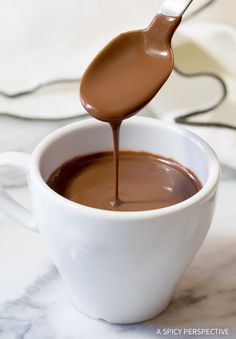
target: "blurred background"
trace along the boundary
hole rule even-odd
[[[167,312],[150,323],[122,328],[113,326],[109,328],[103,322],[95,322],[76,312],[66,297],[43,240],[37,235],[24,230],[0,212],[0,339],[17,338],[33,339],[118,338],[156,338],[155,332],[158,326],[197,326],[234,327],[236,323],[235,294],[236,281],[235,248],[236,135],[236,0],[194,0],[174,38],[175,70],[164,87],[147,107],[140,114],[182,125],[191,129],[210,143],[219,157],[223,170],[216,213],[209,236],[186,276]],[[123,31],[145,28],[156,14],[161,4],[160,0],[0,0],[0,151],[17,150],[31,153],[41,139],[57,128],[76,120],[88,117],[79,102],[79,81],[86,67],[98,51],[113,37]],[[24,176],[11,169],[0,168],[0,182],[9,188],[9,192],[23,204],[30,206],[30,201]]]
[[[86,67],[97,52],[113,37],[123,31],[145,28],[156,14],[162,2],[161,0],[137,0],[133,1],[121,0],[62,0],[58,1],[34,0],[2,0],[0,18],[0,151],[12,149],[23,149],[30,152],[40,140],[52,130],[71,121],[86,115],[79,101],[79,80]],[[236,168],[236,130],[235,97],[236,51],[235,14],[236,6],[235,0],[197,0],[192,3],[173,41],[176,69],[164,88],[141,114],[148,115],[173,122],[186,123],[212,145],[223,163]],[[230,146],[232,153],[227,152]]]

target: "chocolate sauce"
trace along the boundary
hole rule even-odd
[[[86,110],[94,117],[100,120],[107,122],[111,125],[113,133],[114,154],[115,184],[113,206],[119,205],[119,140],[119,132],[122,121],[127,118],[135,114],[147,104],[157,93],[169,77],[173,68],[173,53],[170,45],[171,39],[174,33],[181,21],[181,17],[171,17],[165,16],[159,13],[154,19],[147,29],[128,32],[120,35],[114,39],[100,52],[87,69],[82,79],[81,84],[80,93],[81,101]]]
[[[136,113],[148,103],[158,92],[168,78],[173,68],[173,54],[170,45],[171,38],[174,32],[181,21],[181,17],[169,17],[158,14],[147,29],[123,33],[114,39],[100,52],[87,69],[81,81],[80,96],[85,109],[94,117],[103,121],[109,122],[125,119]]]
[[[119,193],[119,140],[121,121],[118,120],[110,123],[112,129],[113,139],[113,148],[114,168],[115,188],[114,200],[113,198],[111,201],[111,206],[117,206],[120,204]]]
[[[113,171],[113,152],[107,152],[91,154],[73,159],[59,167],[50,177],[47,184],[55,191],[61,195],[75,202],[88,206],[100,209],[122,211],[141,211],[161,208],[176,204],[191,197],[201,189],[201,184],[196,176],[192,172],[173,160],[149,153],[143,152],[120,151],[119,186],[119,203],[113,205],[110,203],[114,188]]]

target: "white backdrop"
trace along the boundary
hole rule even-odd
[[[63,78],[77,78],[81,76],[86,66],[103,45],[115,35],[123,31],[146,27],[157,12],[162,0],[156,0],[41,0],[2,0],[0,15],[0,90],[11,93],[28,89],[42,82]],[[176,63],[182,70],[191,73],[202,71],[212,72],[222,77],[228,85],[228,97],[224,104],[212,112],[194,119],[206,122],[221,122],[236,125],[236,84],[235,80],[236,70],[236,22],[235,18],[236,6],[235,0],[216,0],[213,4],[196,16],[182,24],[174,40]],[[189,79],[181,78],[175,72],[163,89],[150,105],[153,115],[165,120],[173,121],[173,117],[192,110],[201,109],[219,100],[222,90],[218,82],[213,79],[205,77]],[[50,118],[57,118],[69,116],[74,116],[83,111],[78,99],[78,88],[80,84],[76,83],[42,90],[31,96],[20,97],[13,100],[0,95],[0,112],[8,112],[24,116]],[[193,127],[195,131],[206,139],[212,145],[223,162],[236,168],[236,130]],[[206,4],[209,0],[195,0],[188,11],[187,16],[194,10]]]

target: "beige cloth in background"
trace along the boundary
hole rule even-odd
[[[98,51],[113,37],[123,31],[146,27],[159,8],[161,1],[157,0],[47,0],[2,0],[0,6],[0,89],[12,93],[29,89],[42,82],[58,79],[77,78],[82,75],[87,65]],[[31,96],[20,97],[13,100],[0,96],[0,111],[13,112],[25,117],[60,118],[71,116],[75,116],[80,112],[84,111],[77,96],[79,83],[53,86],[39,91]]]
[[[213,4],[198,15],[182,25],[179,30],[174,44],[175,48],[175,57],[176,65],[183,71],[188,73],[211,72],[221,77],[226,82],[228,93],[226,100],[216,109],[208,113],[199,115],[189,120],[193,121],[220,123],[228,124],[235,127],[235,131],[224,128],[204,127],[188,127],[201,136],[210,143],[223,163],[236,168],[236,60],[236,22],[235,18],[236,4],[235,0],[216,0]],[[203,77],[188,79],[176,79],[177,75],[173,74],[169,81],[163,89],[159,96],[151,104],[153,111],[157,113],[160,118],[171,121],[174,117],[193,110],[203,109],[208,103],[211,107],[220,96],[221,89],[218,82],[213,79]]]
[[[0,15],[0,90],[11,93],[29,89],[42,82],[57,79],[77,78],[81,76],[86,66],[103,45],[114,36],[123,31],[147,27],[163,1],[157,0],[61,0],[55,1],[39,0],[2,0]],[[225,121],[235,124],[235,90],[236,58],[235,29],[236,23],[234,16],[236,5],[235,0],[216,0],[213,4],[198,15],[182,24],[174,40],[176,63],[181,70],[192,73],[202,71],[213,72],[223,77],[227,84],[229,92],[228,98],[223,105],[213,112],[200,116],[194,119]],[[173,117],[192,110],[205,107],[217,101],[222,93],[218,82],[213,79],[205,77],[190,79],[183,78],[174,73],[172,77],[150,105],[153,114],[164,120],[173,121]],[[74,116],[83,111],[78,98],[78,83],[53,86],[41,90],[30,96],[21,97],[13,100],[0,96],[0,112],[8,112],[28,117],[55,118]],[[193,129],[210,142],[223,162],[236,168],[236,131],[223,129],[194,127]],[[196,9],[208,2],[208,0],[195,0],[189,9],[186,16]]]
[[[2,0],[0,6],[0,90],[10,93],[27,90],[32,88],[40,83],[56,79],[78,78],[82,75],[87,65],[98,51],[112,38],[121,32],[133,29],[145,28],[156,14],[162,2],[161,0],[55,0],[48,1],[44,0]],[[24,117],[59,118],[74,116],[84,111],[77,97],[79,83],[52,86],[43,89],[30,96],[24,96],[13,99],[0,96],[0,112],[11,112]],[[198,0],[192,5],[187,14],[191,13],[194,8],[207,2],[209,0]]]

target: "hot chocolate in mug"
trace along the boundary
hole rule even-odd
[[[40,232],[47,242],[54,262],[75,305],[84,313],[95,318],[100,318],[113,323],[130,323],[144,321],[157,315],[167,307],[184,273],[189,266],[206,236],[212,219],[220,173],[220,166],[215,154],[208,144],[190,131],[149,118],[134,117],[124,122],[121,130],[120,149],[139,151],[145,151],[172,158],[193,171],[204,185],[201,190],[190,198],[175,205],[155,210],[135,212],[126,212],[108,211],[89,207],[70,201],[54,192],[46,183],[51,173],[63,163],[77,156],[113,149],[110,125],[91,119],[74,123],[58,130],[47,137],[37,146],[32,155],[19,152],[8,152],[0,154],[0,166],[13,166],[26,174],[30,191],[33,211],[30,212],[16,202],[1,187],[0,194],[0,208],[14,220],[31,230]]]

